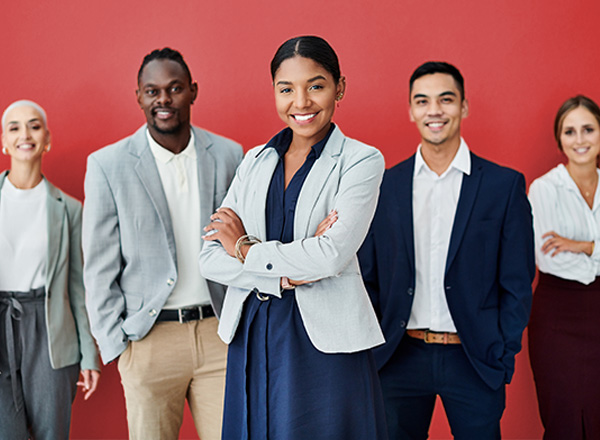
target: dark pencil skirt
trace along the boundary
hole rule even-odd
[[[535,292],[531,317],[529,325],[529,353],[535,381],[541,418],[545,429],[544,439],[600,439],[600,278],[588,285],[540,273],[538,286]]]
[[[371,440],[387,439],[384,410],[378,377],[370,350],[347,354],[325,354],[315,349],[305,331],[293,292],[284,292],[282,300],[271,296],[267,301],[260,301],[254,292],[246,301],[240,323],[233,341],[229,347],[223,428],[222,438],[226,440],[316,440],[320,439]]]

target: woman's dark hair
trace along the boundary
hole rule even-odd
[[[600,126],[600,109],[596,103],[591,99],[583,95],[577,95],[577,96],[570,98],[563,103],[557,112],[554,123],[554,135],[558,145],[558,147],[562,152],[562,145],[560,140],[560,136],[562,131],[564,119],[569,112],[579,107],[583,107],[589,111],[593,115]]]
[[[279,47],[271,62],[271,73],[273,81],[279,68],[284,61],[295,56],[299,56],[313,60],[320,65],[331,74],[336,84],[339,82],[341,76],[338,58],[334,50],[323,38],[316,36],[299,36],[286,41]]]

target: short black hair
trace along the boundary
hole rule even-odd
[[[446,62],[430,61],[423,64],[416,69],[411,76],[409,82],[409,102],[410,100],[410,94],[412,90],[414,82],[421,77],[426,75],[438,73],[448,74],[452,76],[456,84],[461,96],[461,100],[464,100],[465,94],[464,79],[458,68]]]
[[[273,81],[277,71],[282,63],[287,59],[299,56],[313,60],[320,65],[331,74],[335,83],[339,82],[341,74],[338,57],[333,49],[326,40],[317,36],[300,36],[288,40],[281,45],[276,52],[271,62],[271,73]]]
[[[139,69],[137,78],[139,84],[142,74],[144,67],[149,63],[154,60],[169,60],[174,61],[181,65],[184,70],[188,76],[191,84],[192,82],[192,77],[189,68],[183,58],[183,57],[179,51],[166,47],[162,49],[156,49],[151,52],[145,56]]]

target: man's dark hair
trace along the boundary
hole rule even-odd
[[[191,73],[189,69],[180,52],[179,51],[166,47],[162,49],[155,49],[150,53],[145,56],[139,69],[138,74],[138,84],[139,84],[142,74],[144,67],[150,62],[154,60],[170,60],[176,62],[181,65],[184,70],[188,76],[191,84],[192,82],[192,78]]]
[[[423,64],[416,69],[411,76],[409,82],[409,102],[414,82],[419,78],[426,75],[438,73],[448,74],[452,76],[461,95],[461,100],[464,100],[465,96],[464,80],[462,75],[456,67],[446,62],[438,62],[430,61]]]

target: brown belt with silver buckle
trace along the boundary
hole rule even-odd
[[[461,344],[460,338],[457,333],[445,332],[435,332],[428,330],[416,330],[410,329],[406,330],[406,334],[410,337],[422,340],[426,343],[439,344]]]

